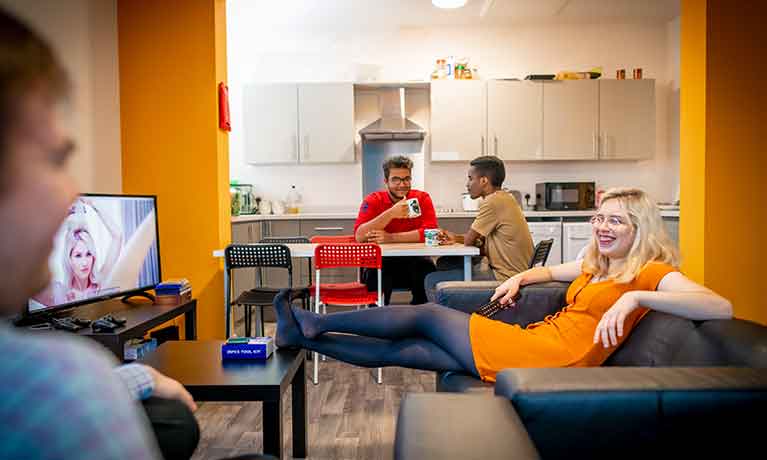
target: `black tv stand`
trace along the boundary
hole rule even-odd
[[[125,303],[130,303],[129,299],[133,297],[143,297],[155,302],[156,299],[155,296],[147,292],[143,291],[141,292],[137,292],[129,294],[126,295],[121,298],[121,301]]]

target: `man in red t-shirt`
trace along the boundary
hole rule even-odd
[[[386,189],[369,194],[363,201],[355,225],[355,237],[358,242],[390,243],[401,242],[424,242],[424,229],[437,229],[438,225],[434,208],[430,196],[425,192],[411,189],[413,162],[405,156],[397,156],[389,159],[383,164],[384,182]],[[393,286],[409,288],[413,296],[411,304],[421,304],[427,302],[424,286],[424,277],[435,270],[434,263],[429,257],[383,257],[382,281],[385,304],[389,304]],[[366,270],[364,274],[365,282],[370,290],[377,290],[377,278],[375,270]],[[410,218],[407,199],[417,198],[421,213],[420,216]]]

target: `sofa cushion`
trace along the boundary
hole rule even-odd
[[[536,459],[540,458],[517,414],[507,399],[492,396],[422,393],[409,393],[403,397],[398,414],[394,450],[394,460],[419,460],[426,459],[457,460],[480,459],[486,460],[527,459]]]
[[[737,319],[730,320],[711,320],[702,322],[696,333],[691,335],[674,357],[673,366],[741,366],[760,368],[767,368],[767,328],[753,322]]]
[[[695,325],[692,321],[676,316],[656,311],[650,311],[639,323],[625,342],[605,361],[604,366],[640,366],[649,367],[673,365],[675,355],[696,331]]]
[[[657,458],[659,448],[672,445],[680,447],[686,454],[705,454],[715,447],[733,448],[748,446],[745,450],[757,448],[761,438],[752,435],[762,427],[756,422],[767,408],[767,371],[762,369],[727,367],[632,367],[612,368],[589,368],[507,369],[498,374],[494,393],[511,400],[543,458],[605,458],[607,453],[630,454],[621,450],[631,445],[630,458]]]

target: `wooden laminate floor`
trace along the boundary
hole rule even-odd
[[[407,392],[434,392],[436,383],[435,373],[399,368],[384,368],[384,384],[375,384],[373,370],[355,367],[344,363],[329,360],[320,363],[320,381],[317,386],[307,381],[308,415],[309,419],[308,448],[309,459],[392,459],[396,417],[403,394]],[[201,439],[193,460],[212,460],[250,453],[262,453],[261,402],[227,403],[209,403],[200,403],[196,415],[201,428]],[[283,442],[289,459],[292,452],[291,442],[290,389],[283,399],[285,421]],[[307,375],[311,375],[312,363],[307,361]],[[267,335],[273,331],[273,324],[267,324]]]

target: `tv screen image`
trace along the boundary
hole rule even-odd
[[[49,259],[51,282],[43,291],[28,300],[28,313],[33,314],[66,308],[91,301],[154,288],[161,280],[157,229],[156,196],[101,195],[85,194],[80,196],[71,206],[68,215],[55,236],[54,249]]]

